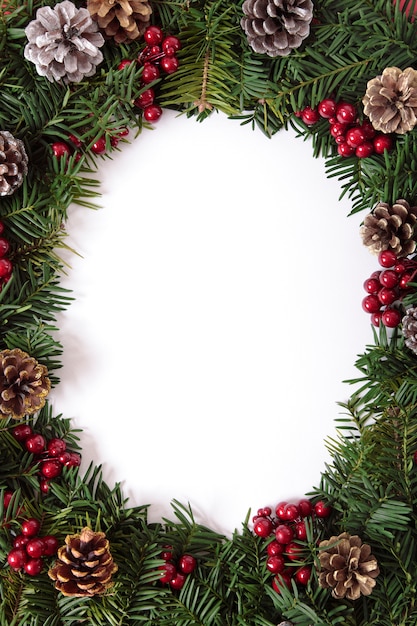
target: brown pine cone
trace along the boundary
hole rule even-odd
[[[15,348],[0,351],[0,414],[21,420],[25,415],[30,415],[41,409],[45,404],[47,396],[51,388],[51,384],[46,367],[38,363],[35,359],[19,349]]]
[[[319,545],[319,559],[320,563],[319,578],[320,587],[332,589],[332,596],[337,599],[346,598],[350,600],[357,600],[361,595],[370,596],[376,583],[375,579],[379,573],[378,563],[371,551],[371,547],[367,544],[363,544],[359,536],[355,535],[352,536],[345,532],[337,536],[333,536],[328,540],[321,541]]]
[[[148,0],[87,0],[87,7],[93,19],[97,21],[99,27],[104,33],[107,38],[111,38],[117,43],[122,43],[135,40],[142,36],[146,28],[150,22],[150,17],[152,13],[152,9]]]
[[[247,36],[248,42],[255,52],[268,55],[272,57],[289,55],[293,49],[298,48],[310,32],[310,25],[313,15],[313,4],[311,0],[244,0],[242,9],[245,16],[241,20],[241,26]]]
[[[384,133],[391,133],[404,134],[413,129],[417,122],[417,71],[410,67],[403,71],[396,67],[388,67],[378,76],[368,82],[366,92],[363,100],[364,112],[369,118],[374,128]]]
[[[28,173],[28,159],[24,144],[21,140],[17,139],[8,131],[0,131],[0,196],[12,195],[16,189],[22,184],[24,176]]]
[[[404,257],[414,252],[416,245],[414,235],[417,219],[417,206],[410,207],[409,203],[403,199],[399,199],[391,207],[388,203],[380,202],[370,214],[366,216],[360,230],[364,245],[368,247],[371,253],[378,254],[383,250],[392,249],[398,257]]]
[[[402,320],[402,332],[405,339],[405,345],[412,351],[417,354],[417,307],[407,309],[406,314]]]
[[[58,549],[56,564],[48,572],[49,577],[55,581],[55,586],[64,596],[81,597],[89,597],[103,593],[113,585],[111,577],[118,569],[114,562],[109,549],[109,542],[103,532],[95,532],[85,526],[80,534],[68,535],[65,540],[65,545]]]

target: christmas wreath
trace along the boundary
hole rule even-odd
[[[78,1],[4,0],[0,15],[1,85],[0,122],[0,413],[1,487],[0,508],[0,623],[6,625],[116,624],[237,625],[414,625],[417,621],[417,412],[417,255],[417,138],[416,0],[247,0],[231,3],[226,0],[94,0]],[[364,212],[360,236],[377,261],[376,271],[365,281],[363,305],[374,327],[374,341],[356,361],[355,389],[337,422],[337,436],[326,442],[332,459],[310,492],[295,502],[270,503],[249,516],[230,539],[195,521],[192,509],[174,500],[173,519],[150,524],[146,506],[129,507],[119,485],[108,486],[96,464],[81,473],[79,435],[69,419],[53,413],[48,394],[59,382],[62,348],[55,335],[57,314],[71,304],[71,295],[59,285],[64,268],[59,252],[66,247],[66,218],[71,203],[92,207],[99,191],[93,177],[102,158],[157,122],[166,107],[202,121],[217,110],[270,136],[291,125],[325,161],[327,175],[341,181],[342,195],[350,199],[353,213]]]

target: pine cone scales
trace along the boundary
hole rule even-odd
[[[109,542],[103,532],[95,532],[87,527],[82,529],[80,534],[68,535],[65,540],[65,545],[58,549],[56,564],[48,572],[49,577],[55,581],[55,586],[64,596],[81,597],[89,597],[103,593],[113,584],[111,578],[118,568],[114,563],[109,547]]]
[[[0,196],[12,195],[16,189],[22,184],[24,176],[28,173],[28,159],[24,145],[22,141],[15,138],[9,131],[0,131]]]
[[[405,339],[405,345],[412,351],[417,354],[417,307],[407,309],[406,314],[402,320],[402,332]]]
[[[381,75],[369,81],[363,101],[365,115],[367,115],[375,129],[385,133],[391,133],[404,134],[413,129],[417,122],[417,71],[410,67],[403,71],[396,67],[385,68]]]
[[[241,21],[241,26],[247,36],[249,44],[255,52],[268,55],[272,57],[281,56],[287,56],[295,48],[299,47],[303,41],[310,34],[310,25],[313,15],[313,4],[311,0],[245,0],[242,6],[244,16]]]
[[[87,7],[93,19],[97,21],[99,27],[108,38],[112,38],[117,43],[121,43],[136,40],[142,35],[149,24],[152,10],[148,0],[87,0]]]
[[[35,413],[45,405],[46,399],[51,387],[51,382],[47,375],[47,368],[18,348],[10,350],[6,349],[0,352],[0,413],[16,419],[20,419],[27,415]]]
[[[395,252],[398,257],[403,257],[413,253],[416,247],[416,242],[414,238],[414,232],[416,227],[417,217],[417,206],[410,207],[409,203],[403,199],[399,199],[391,206],[387,203],[381,202],[375,207],[374,211],[365,217],[360,232],[364,245],[366,245],[372,253],[377,254],[384,250],[390,248]]]
[[[96,71],[96,66],[102,62],[103,56],[99,48],[104,44],[104,40],[96,25],[86,8],[77,9],[75,5],[68,0],[64,0],[53,7],[45,6],[38,9],[36,15],[36,19],[29,23],[25,30],[28,42],[24,50],[24,57],[35,64],[38,74],[47,78],[50,82],[62,80],[66,83],[73,82],[79,82],[85,78],[93,75]]]
[[[319,559],[320,563],[319,580],[320,587],[332,589],[332,596],[338,599],[345,598],[356,601],[361,595],[370,595],[376,583],[375,579],[380,572],[376,558],[371,553],[371,547],[363,543],[359,536],[343,533],[338,536],[334,536],[319,543]]]

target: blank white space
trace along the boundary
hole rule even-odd
[[[353,389],[341,381],[356,375],[354,360],[373,339],[369,319],[361,309],[362,283],[376,267],[376,261],[362,245],[358,232],[361,216],[346,217],[351,209],[348,201],[339,202],[340,184],[325,177],[324,162],[313,159],[311,145],[282,130],[270,141],[262,133],[216,114],[201,124],[166,110],[153,131],[146,131],[101,166],[102,196],[98,212],[72,206],[68,222],[69,242],[82,256],[70,258],[72,269],[62,284],[72,289],[76,300],[58,320],[65,353],[62,381],[52,395],[55,408],[83,429],[84,467],[92,460],[103,464],[105,478],[111,484],[120,480],[131,504],[151,504],[150,520],[172,515],[170,503],[173,498],[191,504],[198,520],[227,533],[242,525],[248,510],[302,496],[318,483],[327,457],[323,439],[334,434],[334,421],[341,412],[336,402],[347,400]]]

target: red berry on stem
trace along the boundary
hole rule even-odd
[[[5,238],[1,237],[0,238],[0,257],[4,257],[8,252],[10,248],[10,244],[9,243]]]
[[[130,66],[132,62],[132,61],[128,59],[124,59],[118,64],[118,68],[119,70],[123,70],[126,67]]]
[[[25,562],[24,566],[24,570],[28,575],[32,576],[36,576],[40,574],[42,570],[43,566],[43,562],[41,558],[32,558]]]
[[[41,525],[39,520],[35,518],[29,518],[22,522],[21,530],[22,534],[28,537],[34,537],[39,533]]]
[[[144,108],[152,104],[153,104],[155,97],[155,93],[153,89],[152,88],[148,88],[140,94],[139,95],[134,101],[135,106],[142,108]]]
[[[371,315],[371,322],[374,326],[379,327],[382,319],[382,313],[383,312],[379,311],[374,313]]]
[[[362,301],[362,307],[364,311],[371,314],[379,311],[381,307],[381,304],[377,295],[371,294],[368,295],[364,297]]]
[[[325,504],[324,500],[320,500],[315,503],[314,507],[314,511],[318,518],[325,518],[329,516],[331,512],[331,508],[330,506]]]
[[[57,552],[59,545],[58,539],[55,536],[51,535],[47,535],[43,537],[42,536],[43,548],[43,555],[47,557],[54,556]]]
[[[14,492],[10,490],[6,490],[4,493],[3,500],[3,505],[4,509],[7,509],[13,496],[13,494]]]
[[[179,63],[177,57],[173,56],[167,56],[163,58],[162,58],[160,62],[160,66],[166,74],[172,74],[176,72],[179,66]]]
[[[368,278],[363,284],[365,291],[366,291],[370,294],[376,294],[381,290],[382,286],[379,280],[375,278]]]
[[[382,272],[380,276],[380,282],[384,287],[391,288],[395,287],[398,284],[399,280],[399,275],[394,270],[388,269]]]
[[[326,98],[319,103],[318,107],[318,111],[321,117],[328,119],[333,118],[336,114],[337,105],[336,101],[330,98]]]
[[[153,25],[146,27],[143,37],[146,43],[151,46],[160,44],[163,40],[164,36],[162,29],[160,27]]]
[[[350,103],[344,102],[337,105],[336,113],[336,117],[339,123],[345,123],[343,124],[352,123],[356,120],[357,115],[357,111],[355,106]]]
[[[393,143],[392,136],[383,134],[378,134],[373,138],[373,143],[374,151],[378,154],[382,154],[386,150],[391,150]]]
[[[402,318],[399,310],[392,308],[386,308],[382,315],[382,322],[385,326],[389,328],[393,328],[397,327],[400,323]]]
[[[260,537],[268,537],[271,533],[273,529],[273,525],[271,519],[264,517],[258,517],[254,524],[253,530],[256,535]]]
[[[0,258],[0,278],[4,278],[9,277],[11,273],[13,268],[12,264],[8,259],[4,258]]]
[[[40,469],[41,473],[44,477],[48,479],[52,479],[58,477],[62,472],[62,465],[58,459],[51,459],[53,460],[48,460],[42,463]]]
[[[24,443],[26,450],[31,453],[36,455],[41,453],[45,450],[46,446],[46,441],[42,434],[34,434],[26,439]]]
[[[408,288],[408,283],[412,281],[415,277],[413,272],[404,272],[400,277],[399,286],[401,290],[407,290]]]
[[[276,576],[274,578],[272,584],[273,588],[277,593],[281,593],[281,590],[284,586],[288,588],[291,586],[291,575],[286,569],[285,571],[280,573]]]
[[[174,578],[170,579],[169,585],[174,589],[179,590],[184,586],[186,579],[186,575],[181,573],[182,572],[177,572],[177,573]]]
[[[53,438],[48,442],[47,446],[47,450],[49,455],[55,457],[59,457],[66,449],[66,443],[63,439],[59,438]]]
[[[266,561],[266,568],[272,573],[277,574],[283,572],[285,568],[285,560],[283,556],[281,555],[275,555],[273,556],[269,556]]]
[[[162,565],[157,569],[161,570],[161,576],[159,580],[163,583],[168,583],[176,576],[177,572],[177,570],[174,564],[170,562],[166,562],[166,563]]]
[[[288,503],[289,502],[283,501],[281,502],[280,502],[276,505],[275,512],[278,518],[283,519],[285,519],[285,509]]]
[[[353,155],[355,151],[355,149],[347,143],[345,142],[339,144],[337,150],[339,155],[345,157],[349,157]]]
[[[8,564],[12,569],[17,570],[21,569],[24,565],[28,558],[26,551],[22,548],[14,548],[8,553],[7,560]]]
[[[274,556],[282,554],[284,550],[284,545],[280,543],[279,543],[275,540],[274,540],[267,545],[267,554],[270,556]]]
[[[149,62],[145,62],[142,72],[141,76],[141,80],[143,84],[149,84],[156,80],[160,77],[160,73],[159,69],[156,65]]]
[[[376,132],[369,120],[364,120],[360,127],[364,133],[367,140],[368,139],[373,139],[375,136]]]
[[[154,104],[149,106],[145,107],[143,114],[145,118],[148,122],[153,122],[153,123],[157,122],[160,118],[162,114],[162,108],[159,106]]]
[[[81,462],[81,458],[80,454],[74,452],[70,452],[69,455],[69,459],[65,461],[65,466],[68,467],[76,467],[80,466]]]
[[[58,141],[53,143],[51,147],[53,153],[56,158],[61,158],[65,156],[66,155],[71,155],[72,151],[68,144],[62,141]]]
[[[364,143],[356,147],[355,152],[356,157],[361,158],[367,158],[372,155],[374,151],[373,145],[370,141],[365,141]]]
[[[290,521],[294,521],[298,518],[300,514],[297,505],[291,503],[286,506],[284,510],[285,520]]]
[[[396,264],[397,260],[397,256],[393,250],[389,249],[383,251],[381,251],[378,256],[378,261],[381,266],[385,268],[390,268]]]
[[[18,535],[14,538],[13,543],[13,547],[16,548],[25,548],[28,543],[31,539],[32,538],[22,535]]]
[[[29,540],[26,546],[26,551],[29,557],[34,558],[39,558],[43,555],[44,551],[44,546],[43,541],[40,537],[36,537]]]
[[[355,148],[361,145],[365,142],[365,135],[363,131],[360,127],[354,127],[347,130],[346,135],[346,142],[351,146]]]
[[[40,489],[40,491],[44,494],[45,494],[49,493],[50,487],[50,480],[47,479],[43,477],[42,476],[39,483]]]
[[[295,528],[295,535],[298,540],[305,541],[307,538],[307,532],[305,523],[302,521],[300,521],[296,523]]]
[[[170,56],[176,52],[181,49],[181,43],[180,41],[177,37],[170,35],[163,39],[161,46],[164,53]]]
[[[378,296],[379,299],[381,303],[382,304],[386,306],[391,304],[397,300],[398,298],[397,292],[392,289],[391,289],[384,287],[379,291]]]
[[[13,435],[17,441],[24,442],[27,438],[33,434],[32,428],[27,424],[19,424],[18,426],[14,427],[12,431]]]
[[[301,112],[301,118],[306,125],[313,125],[318,122],[320,118],[319,114],[317,110],[307,106]]]
[[[277,542],[282,544],[286,544],[290,543],[294,536],[293,530],[289,526],[282,524],[276,528],[275,533],[275,537]]]
[[[197,564],[196,558],[191,555],[187,554],[185,554],[180,557],[178,564],[178,566],[180,570],[183,574],[189,574],[194,571],[195,568]]]
[[[312,571],[310,566],[305,565],[296,571],[295,576],[296,581],[300,584],[303,585],[307,585],[311,577],[311,575]]]
[[[106,151],[106,141],[104,136],[103,136],[101,137],[100,137],[93,143],[91,147],[91,151],[95,154],[100,155],[104,154]]]
[[[330,132],[331,136],[335,138],[340,136],[344,136],[344,135],[346,131],[346,125],[342,123],[336,122],[330,125]]]
[[[285,551],[285,555],[292,561],[297,561],[301,559],[303,552],[302,546],[299,544],[295,542],[290,542],[286,547]]]

